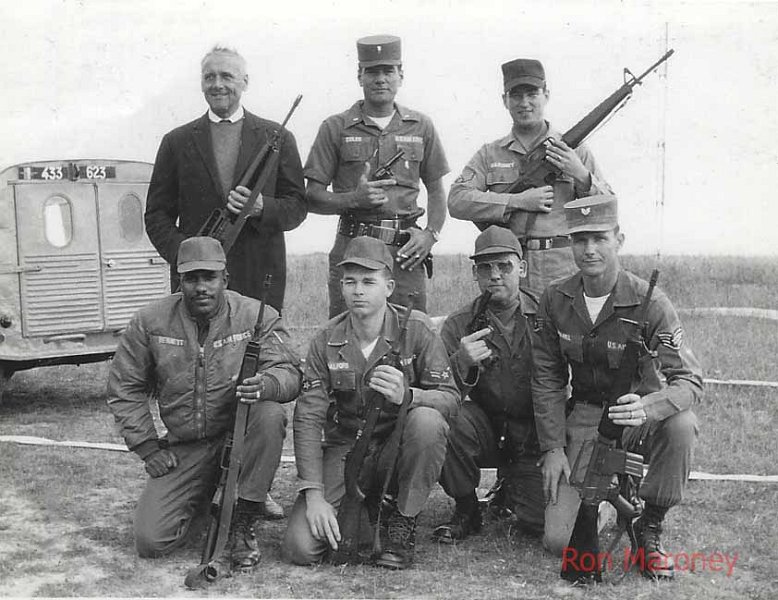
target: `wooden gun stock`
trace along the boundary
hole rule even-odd
[[[239,180],[237,186],[249,187],[252,192],[239,213],[235,214],[225,207],[215,209],[200,229],[196,235],[213,237],[221,242],[226,255],[229,252],[252,212],[258,198],[270,177],[274,172],[279,159],[280,137],[286,125],[302,99],[302,95],[298,95],[280,127],[273,132],[269,140],[263,145]]]
[[[231,570],[231,565],[220,560],[227,544],[233,513],[238,497],[238,479],[241,469],[246,428],[250,405],[238,400],[233,431],[227,438],[221,452],[219,482],[210,504],[209,513],[209,524],[206,541],[201,557],[201,564],[189,570],[184,581],[187,588],[194,589],[200,588],[227,575]],[[266,275],[263,287],[263,296],[253,334],[244,353],[237,381],[238,384],[259,372],[263,323],[267,295],[272,279],[272,275]]]

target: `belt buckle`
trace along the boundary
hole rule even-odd
[[[540,243],[541,240],[537,239],[528,239],[525,244],[527,250],[541,250]]]

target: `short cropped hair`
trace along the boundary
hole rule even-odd
[[[235,48],[223,45],[216,44],[205,54],[201,61],[201,70],[208,58],[216,54],[223,54],[231,56],[237,59],[239,62],[244,75],[247,73],[247,64],[245,59]]]

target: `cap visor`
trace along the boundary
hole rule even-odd
[[[545,86],[545,80],[535,77],[522,77],[511,80],[505,84],[504,88],[506,92],[511,90],[516,87],[522,85],[527,85],[535,87],[540,89]]]
[[[521,258],[521,254],[518,253],[516,249],[511,247],[505,246],[490,246],[490,247],[483,249],[480,251],[475,253],[468,258],[474,259],[478,257],[490,255],[510,253],[515,254]]]
[[[337,266],[351,265],[355,265],[363,267],[370,270],[381,270],[388,267],[384,263],[364,258],[349,258],[338,263]]]
[[[183,263],[177,267],[177,272],[181,274],[198,270],[215,271],[222,271],[227,267],[224,263],[216,261],[193,261],[191,262]]]
[[[611,231],[618,225],[614,224],[611,225],[607,224],[602,224],[598,225],[594,224],[585,224],[572,227],[567,229],[567,234],[569,235],[574,233],[587,232],[594,232]]]

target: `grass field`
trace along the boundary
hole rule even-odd
[[[136,558],[132,545],[132,513],[146,477],[140,461],[131,454],[91,450],[25,446],[3,443],[0,450],[0,596],[178,596],[303,597],[570,598],[775,598],[778,591],[778,484],[691,481],[684,504],[668,513],[666,545],[672,551],[737,554],[737,563],[731,576],[705,568],[680,574],[673,583],[654,584],[632,573],[622,581],[583,591],[566,587],[558,578],[559,560],[545,553],[538,541],[506,530],[502,522],[489,522],[483,533],[456,547],[439,547],[428,539],[433,525],[448,516],[452,504],[438,488],[421,515],[416,565],[408,572],[394,573],[367,567],[291,567],[281,562],[278,547],[285,523],[266,523],[261,532],[263,559],[259,570],[218,583],[206,592],[189,592],[182,586],[186,570],[199,562],[198,539],[168,558],[150,561]],[[18,373],[11,379],[0,414],[0,434],[32,435],[59,439],[120,442],[105,403],[106,362],[92,365],[53,367]],[[701,428],[693,469],[719,473],[775,474],[777,411],[774,390],[710,386],[697,410]],[[689,258],[662,260],[660,284],[677,307],[714,306],[776,307],[773,290],[778,289],[778,266],[770,259]],[[778,323],[768,320],[700,316],[685,319],[686,338],[702,362],[706,378],[777,380]],[[307,339],[326,314],[326,256],[291,257],[285,316],[297,347],[303,352]],[[437,258],[435,280],[430,289],[430,314],[445,314],[474,294],[466,257],[446,256]],[[289,510],[294,500],[296,472],[292,463],[282,463],[272,495]],[[624,264],[645,278],[655,261],[641,257],[625,257]],[[291,434],[285,444],[291,452]]]

